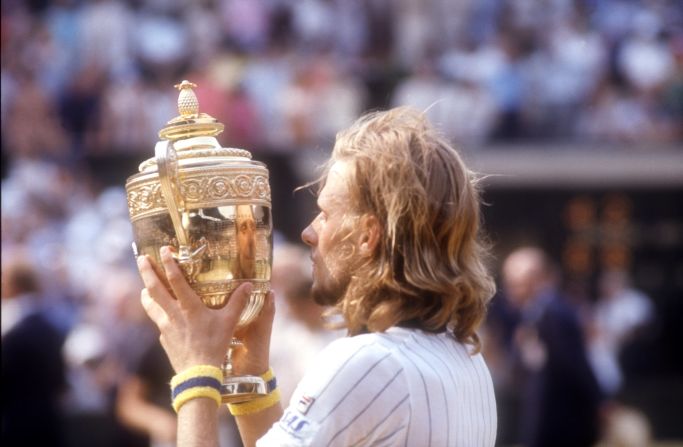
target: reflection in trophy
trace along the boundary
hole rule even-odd
[[[238,260],[239,262],[237,278],[244,279],[256,278],[256,226],[254,216],[250,205],[238,205],[235,222]]]
[[[192,90],[194,84],[184,81],[176,87],[180,89],[178,104],[180,115],[169,122],[159,133],[162,140],[155,146],[155,157],[142,163],[137,174],[131,176],[126,183],[129,209],[135,241],[133,245],[136,255],[148,255],[157,265],[161,264],[159,249],[166,244],[176,248],[175,256],[190,285],[209,308],[222,308],[239,284],[248,281],[254,285],[249,301],[241,315],[238,327],[245,327],[258,315],[269,290],[272,261],[272,242],[271,199],[267,168],[262,163],[251,160],[251,154],[247,150],[221,147],[215,138],[223,129],[223,125],[208,115],[198,112],[198,102]],[[224,376],[222,391],[223,402],[239,402],[267,393],[266,384],[260,377],[234,375],[230,359],[233,349],[239,349],[240,343],[234,339],[223,366]]]

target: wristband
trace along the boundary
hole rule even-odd
[[[271,368],[268,371],[260,376],[267,384],[267,393],[265,396],[256,398],[246,402],[232,404],[228,404],[228,408],[233,416],[242,416],[251,414],[262,411],[275,405],[280,402],[281,397],[279,388],[277,388],[277,381]]]
[[[198,365],[189,368],[174,376],[171,381],[171,392],[172,406],[177,413],[182,406],[190,400],[203,397],[214,400],[219,407],[221,400],[221,383],[223,375],[219,367],[208,365]]]

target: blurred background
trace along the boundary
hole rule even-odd
[[[313,216],[314,195],[292,190],[317,176],[316,167],[330,154],[335,134],[364,112],[407,104],[425,111],[435,125],[456,144],[471,167],[482,174],[485,227],[494,252],[492,267],[500,286],[482,333],[487,361],[494,377],[499,409],[498,445],[527,445],[528,407],[523,386],[552,354],[553,345],[524,336],[524,312],[515,309],[512,288],[517,259],[503,276],[503,263],[516,248],[532,246],[545,253],[554,286],[576,323],[578,355],[586,365],[600,399],[595,418],[602,446],[683,445],[683,358],[679,344],[683,339],[683,8],[678,0],[207,0],[199,1],[145,0],[3,0],[1,8],[2,228],[2,442],[6,445],[174,446],[175,422],[166,385],[172,373],[139,302],[140,283],[134,264],[124,182],[143,160],[152,157],[158,130],[177,114],[175,84],[186,78],[196,83],[200,109],[226,124],[222,145],[247,149],[270,167],[276,240],[273,282],[280,303],[273,363],[287,395],[317,351],[337,334],[321,329],[320,309],[310,304],[307,251],[300,246],[299,233]],[[222,414],[222,446],[240,445],[231,419]]]

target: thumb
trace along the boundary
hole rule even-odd
[[[247,282],[240,285],[231,295],[226,306],[222,310],[226,325],[234,331],[239,321],[240,316],[248,301],[253,287],[252,283]]]

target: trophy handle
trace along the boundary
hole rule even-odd
[[[180,246],[184,246],[189,247],[189,242],[187,234],[182,224],[182,213],[184,209],[184,201],[179,186],[178,177],[177,154],[171,141],[159,141],[155,147],[155,153],[162,196],[163,196]]]
[[[180,189],[178,178],[178,160],[176,151],[171,141],[159,141],[155,147],[155,153],[162,196],[163,196],[171,219],[179,246],[178,251],[174,256],[185,273],[189,283],[194,283],[199,272],[201,259],[199,259],[208,246],[205,239],[200,240],[200,245],[197,249],[193,250],[183,223],[184,201]]]

